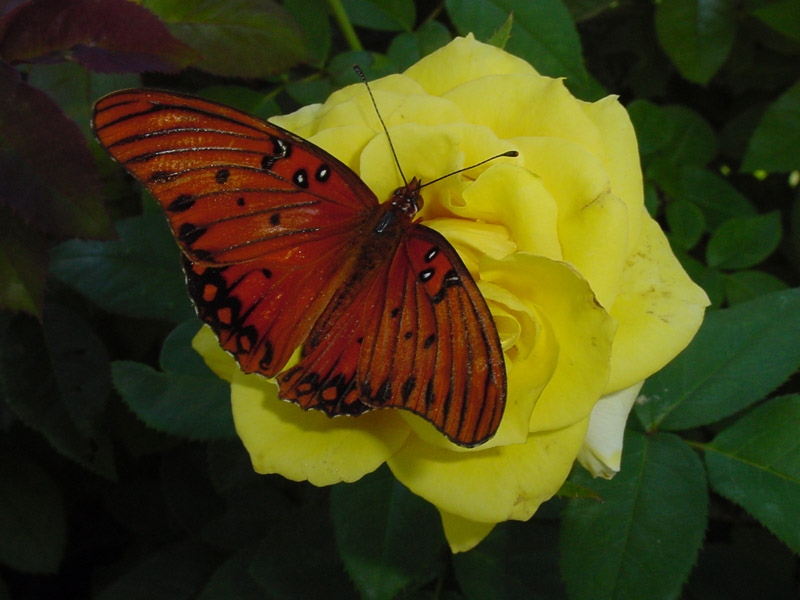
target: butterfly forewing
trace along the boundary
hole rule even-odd
[[[225,106],[195,98],[148,90],[128,90],[105,96],[94,106],[94,130],[104,148],[150,190],[164,208],[174,233],[185,254],[194,261],[222,264],[251,260],[270,253],[335,236],[349,237],[377,203],[375,196],[354,173],[331,155],[278,127]],[[298,253],[294,259],[299,263],[305,258]]]
[[[363,221],[378,204],[373,194],[352,171],[324,151],[271,124],[228,107],[192,97],[149,90],[126,90],[104,97],[95,104],[93,126],[103,147],[150,190],[163,208],[182,251],[189,290],[200,317],[214,329],[223,347],[234,355],[244,371],[273,376],[279,372],[295,348],[303,342],[341,280],[342,255],[346,255]]]

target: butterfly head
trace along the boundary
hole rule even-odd
[[[423,200],[420,193],[421,184],[420,180],[415,177],[406,185],[398,188],[393,192],[389,202],[395,211],[399,212],[410,219],[413,218],[423,205]]]

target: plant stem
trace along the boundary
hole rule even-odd
[[[364,50],[340,0],[328,0],[328,3],[333,13],[334,17],[340,28],[351,50],[358,51]]]

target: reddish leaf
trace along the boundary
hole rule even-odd
[[[42,236],[24,225],[18,217],[9,211],[6,207],[0,206],[0,309],[9,309],[13,311],[23,311],[40,318],[42,309],[47,266],[48,261],[46,243]]]
[[[16,71],[0,62],[0,131],[4,132],[0,137],[0,204],[7,206],[33,228],[53,235],[104,239],[114,235],[110,220],[103,206],[95,163],[88,149],[85,138],[76,124],[65,116],[61,110],[47,95],[23,82]]]
[[[170,0],[145,0],[145,5],[167,23],[172,33],[202,54],[203,59],[193,66],[218,75],[238,77],[259,78],[273,75],[302,62],[312,62],[314,58],[303,30],[285,8],[273,0],[229,0],[225,2],[214,0],[185,0],[181,2]]]
[[[171,35],[166,26],[151,12],[127,0],[32,0],[9,12],[0,23],[0,57],[12,64],[27,62],[49,62],[68,59],[76,61],[87,68],[106,73],[121,72],[159,71],[174,72],[188,64],[198,56],[191,48]]]

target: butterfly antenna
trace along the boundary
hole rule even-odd
[[[516,157],[520,154],[515,150],[511,150],[488,158],[470,166],[457,170],[428,182],[420,186],[420,188],[425,187],[452,176],[469,170],[501,157]]]
[[[395,149],[393,145],[386,126],[383,120],[368,82],[361,68],[357,65],[353,65],[354,70],[362,80],[365,85],[379,120],[386,134],[387,139],[398,170],[405,185],[407,186],[408,184],[399,162]]]

